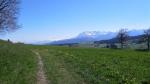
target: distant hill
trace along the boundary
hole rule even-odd
[[[88,32],[84,32],[79,34],[77,37],[63,40],[56,41],[49,43],[52,44],[61,44],[76,43],[81,43],[94,41],[103,40],[110,39],[116,36],[116,33],[114,32],[104,32],[92,31],[90,32],[89,30]]]
[[[48,40],[43,40],[45,41],[40,41],[36,42],[28,43],[27,44],[40,45],[42,45],[52,42]]]
[[[111,39],[111,41],[115,41],[115,37],[117,34],[117,32],[106,32],[92,31],[86,31],[88,32],[83,32],[78,35],[77,37],[68,39],[60,40],[47,43],[45,44],[49,45],[62,44],[78,43],[83,43],[88,42],[99,41],[103,40],[102,41],[104,40]],[[143,34],[143,30],[132,30],[128,32],[130,36],[137,36]]]
[[[118,43],[119,42],[117,38],[114,38],[106,40],[94,41],[95,44],[101,44],[105,43],[109,44]],[[138,35],[136,36],[130,36],[128,39],[129,41],[134,43],[138,43],[140,38],[142,37],[142,35]]]

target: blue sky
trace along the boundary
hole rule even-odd
[[[21,28],[15,32],[4,35],[1,35],[0,38],[14,40],[12,41],[31,42],[47,40],[56,40],[74,37],[80,33],[86,31],[117,31],[121,28],[128,28],[129,30],[136,29],[145,29],[149,27],[150,27],[150,0],[22,0],[19,19],[19,23],[22,24],[22,28]]]

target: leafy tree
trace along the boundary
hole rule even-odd
[[[19,11],[19,0],[0,0],[0,32],[7,32],[12,31],[19,28],[19,25],[17,23],[17,19]]]
[[[147,50],[150,50],[150,28],[146,30],[145,29],[143,37],[143,41],[147,43]]]
[[[128,34],[127,29],[120,29],[117,36],[118,40],[118,41],[121,45],[121,47],[122,49],[124,45],[128,39]]]

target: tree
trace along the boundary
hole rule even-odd
[[[0,32],[7,32],[12,31],[19,28],[19,25],[17,24],[17,20],[19,9],[19,0],[0,0]]]
[[[118,40],[118,41],[121,45],[121,47],[122,49],[124,45],[128,39],[128,34],[127,29],[120,29],[117,36]]]
[[[145,29],[143,37],[143,41],[147,43],[147,50],[150,50],[150,28],[146,30]]]

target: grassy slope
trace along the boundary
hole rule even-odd
[[[36,73],[37,69],[36,66],[37,68],[36,62],[37,64],[37,58],[35,56],[29,49],[25,48],[25,46],[21,45],[17,45],[16,43],[16,45],[9,43],[1,41],[0,42],[0,84],[35,84],[36,82]]]
[[[142,52],[130,50],[118,50],[104,49],[84,48],[72,48],[54,47],[47,48],[49,50],[43,51],[41,51],[41,52],[43,56],[43,60],[45,64],[48,77],[50,80],[54,80],[55,84],[62,84],[63,81],[68,79],[65,84],[80,84],[74,82],[79,82],[83,81],[89,84],[93,84],[110,83],[127,83],[131,84],[136,83],[150,83],[150,57],[150,53],[146,52]],[[76,78],[77,77],[77,78],[82,81],[77,81],[69,79],[69,78],[74,77],[72,79]],[[59,70],[61,70],[62,69],[68,72],[67,73]],[[68,83],[68,81],[72,82],[73,83]],[[73,72],[75,73],[72,74],[72,71]],[[75,74],[77,74],[77,76],[74,75]],[[55,82],[58,81],[60,82]]]

